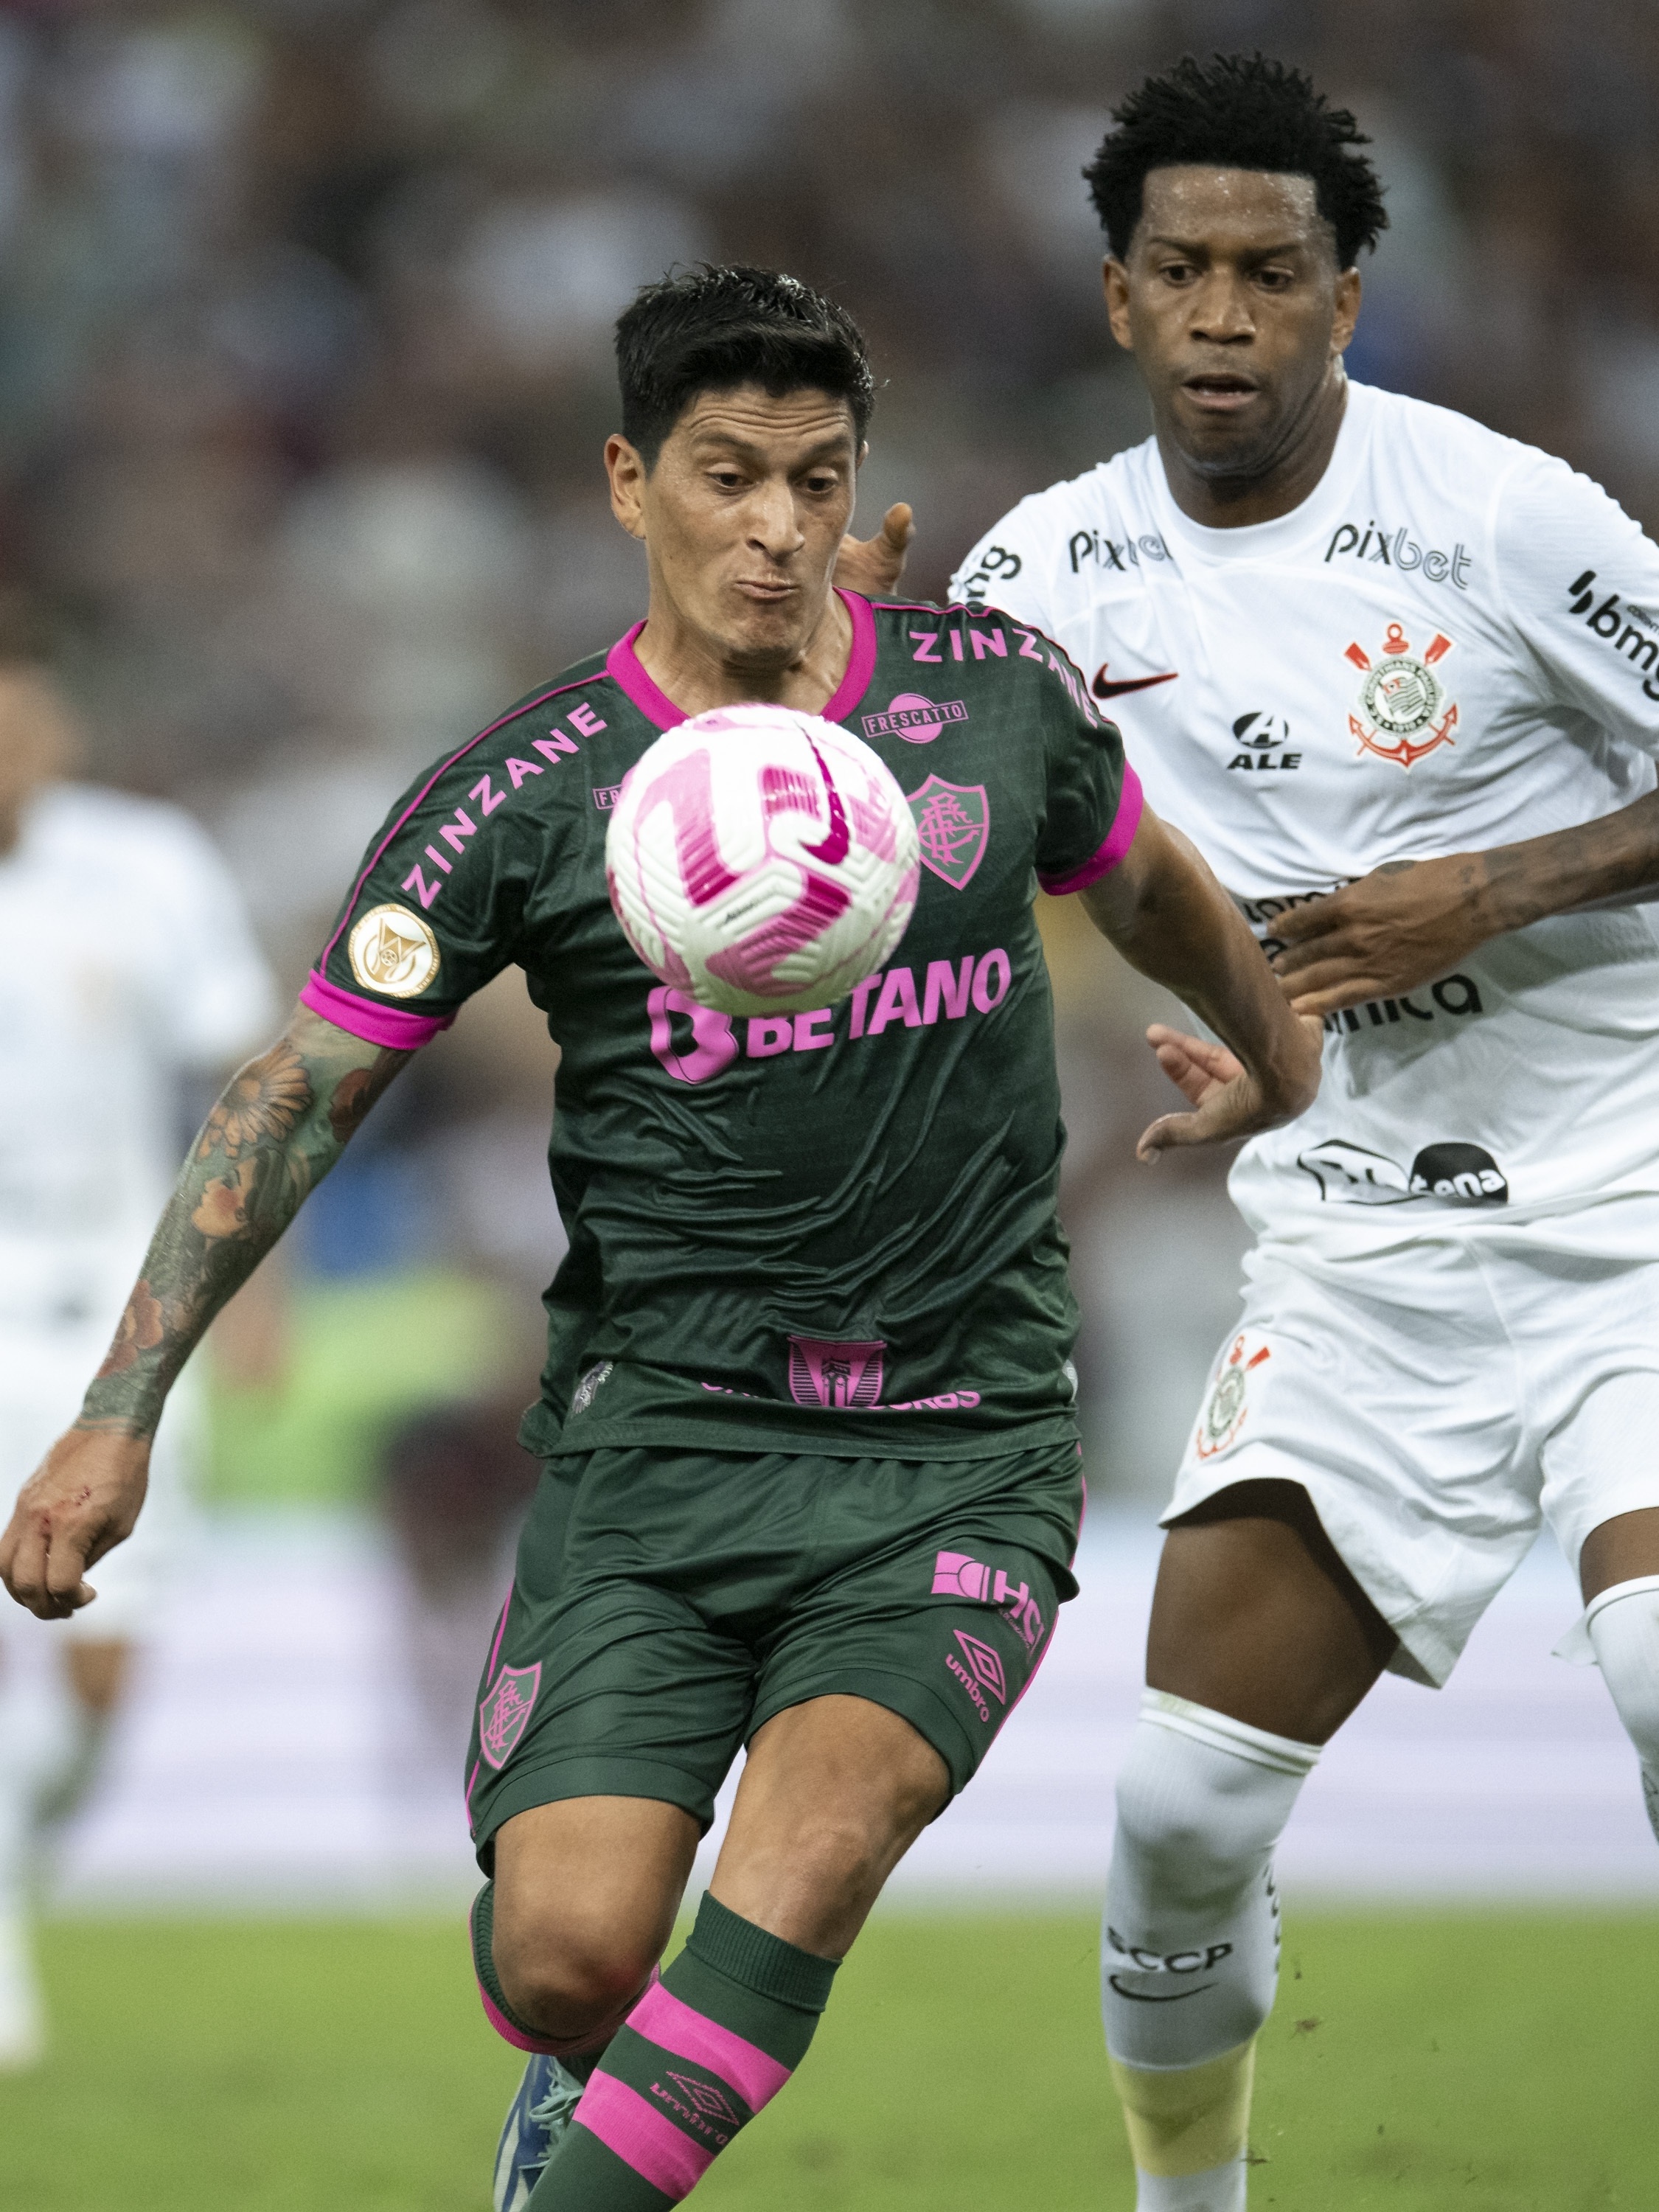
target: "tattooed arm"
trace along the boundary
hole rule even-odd
[[[170,1387],[210,1323],[280,1236],[410,1054],[374,1047],[300,1007],[279,1042],[232,1077],[192,1146],[160,1223],[106,1358],[88,1390],[81,1413],[22,1491],[0,1545],[0,1577],[18,1601],[43,1619],[66,1617],[93,1597],[84,1571],[131,1531],[145,1492],[150,1443]]]

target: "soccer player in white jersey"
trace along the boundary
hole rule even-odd
[[[14,601],[0,605],[0,1495],[24,1480],[70,1415],[123,1310],[129,1279],[173,1176],[183,1081],[219,1074],[264,1034],[275,1008],[275,993],[227,874],[201,830],[179,809],[63,780],[76,748],[73,720],[46,662],[46,641],[38,614]],[[176,1393],[151,1462],[149,1504],[140,1534],[99,1571],[99,1601],[64,1623],[41,1628],[9,1606],[0,1626],[0,2072],[29,2064],[41,2051],[44,2023],[27,1946],[24,1891],[30,1832],[44,1791],[63,1806],[87,1778],[137,1640],[147,1632],[187,1512],[185,1479],[198,1409]],[[61,1663],[37,1644],[61,1646],[69,1698],[43,1697],[42,1671]]]
[[[1060,640],[1118,719],[1152,805],[1194,838],[1255,927],[1297,1009],[1325,1018],[1324,1086],[1303,1119],[1244,1147],[1231,1188],[1255,1234],[1241,1316],[1220,1350],[1178,1474],[1152,1614],[1145,1708],[1121,1778],[1103,1954],[1106,2032],[1148,2212],[1233,2212],[1243,2204],[1251,2049],[1275,1987],[1274,1846],[1307,1771],[1384,1668],[1437,1686],[1546,1516],[1581,1582],[1585,1613],[1571,1641],[1598,1661],[1659,1814],[1659,551],[1600,488],[1557,459],[1437,406],[1347,382],[1341,359],[1361,304],[1357,258],[1386,220],[1355,122],[1275,62],[1218,56],[1152,79],[1123,105],[1087,176],[1109,244],[1104,280],[1112,332],[1144,374],[1156,429],[1146,443],[1019,504],[963,563],[954,595],[991,599]],[[1159,1060],[1184,1089],[1230,1066],[1215,1045],[1156,1030]]]

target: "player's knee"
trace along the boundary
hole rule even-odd
[[[1194,1902],[1220,1898],[1257,1874],[1277,1843],[1304,1776],[1317,1759],[1316,1747],[1297,1746],[1196,1707],[1189,1709],[1191,1727],[1169,1727],[1159,1712],[1143,1714],[1116,1785],[1119,1847],[1128,1850],[1157,1887]]]
[[[590,1924],[579,1911],[523,1910],[504,1913],[498,1904],[492,1945],[495,1970],[514,2014],[547,2037],[577,2039],[615,2016],[645,1984],[657,1960],[650,1941],[631,1937],[628,1932]]]
[[[1208,1808],[1193,1803],[1172,1806],[1153,1781],[1127,1772],[1120,1778],[1116,1799],[1116,1848],[1133,1851],[1147,1877],[1161,1889],[1174,1886],[1183,1896],[1195,1899],[1236,1886],[1248,1868],[1240,1862],[1254,1856],[1240,1853],[1232,1835],[1221,1833],[1206,1816]]]
[[[1647,1577],[1613,1586],[1593,1601],[1586,1613],[1589,1633],[1609,1693],[1644,1766],[1659,1773],[1659,1577]]]

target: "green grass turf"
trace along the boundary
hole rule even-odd
[[[78,1922],[47,1925],[41,1943],[57,2029],[52,2060],[33,2076],[0,2082],[0,2204],[55,2212],[486,2212],[488,2160],[519,2062],[486,2031],[475,2003],[459,1924],[412,1923]],[[1263,2039],[1251,2212],[1571,2212],[1651,2206],[1659,1915],[1400,1913],[1291,1917],[1279,2006]],[[1094,1928],[1088,1916],[878,1917],[843,1971],[834,2006],[798,2081],[713,2171],[696,2202],[732,2212],[1129,2212],[1129,2165],[1106,2087],[1094,2001]]]

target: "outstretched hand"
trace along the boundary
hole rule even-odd
[[[1496,933],[1486,855],[1465,852],[1420,862],[1391,862],[1351,884],[1276,916],[1272,929],[1282,945],[1271,960],[1295,1012],[1318,1016],[1405,994],[1443,976]]]
[[[150,1441],[112,1430],[72,1427],[54,1444],[34,1475],[24,1485],[0,1543],[0,1579],[17,1602],[42,1620],[64,1620],[92,1601],[97,1593],[85,1579],[86,1570],[131,1533],[146,1492]]]
[[[868,598],[883,596],[894,589],[902,575],[908,550],[915,535],[911,507],[901,501],[888,508],[879,532],[869,540],[860,540],[849,535],[843,538],[832,578],[836,586]]]
[[[1304,1066],[1286,1073],[1280,1096],[1272,1096],[1227,1047],[1155,1024],[1146,1032],[1162,1069],[1191,1103],[1193,1112],[1161,1116],[1145,1131],[1137,1145],[1137,1157],[1153,1164],[1165,1150],[1237,1140],[1278,1126],[1303,1110],[1316,1088],[1322,1041],[1322,1024],[1304,1017],[1299,1023]]]

